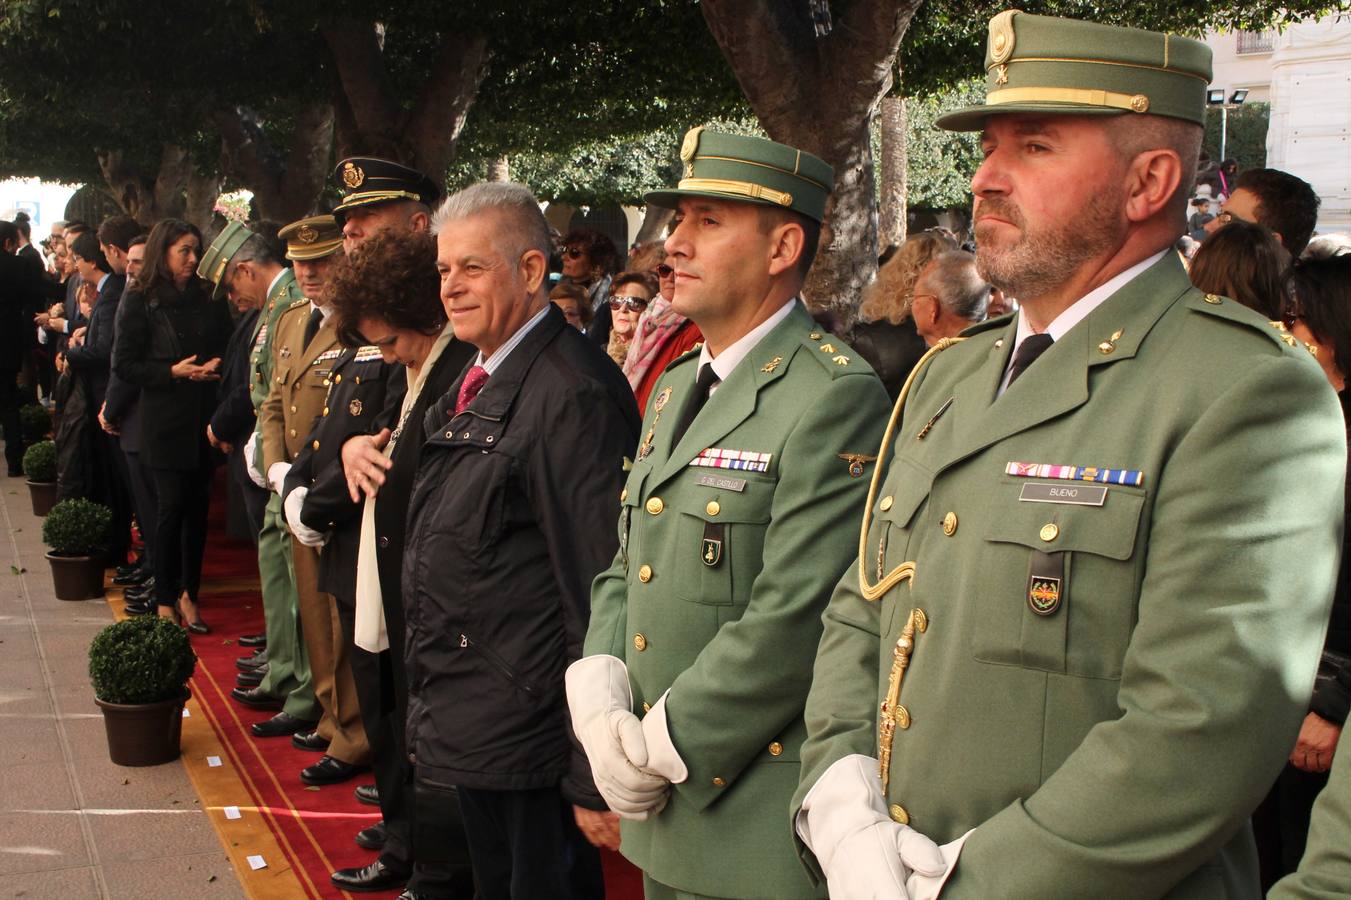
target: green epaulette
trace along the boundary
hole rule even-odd
[[[1289,351],[1298,350],[1302,345],[1289,331],[1283,322],[1278,320],[1271,321],[1265,319],[1257,312],[1230,298],[1210,293],[1204,293],[1199,290],[1191,290],[1185,303],[1190,309],[1250,327],[1266,336]]]
[[[826,369],[832,379],[851,374],[872,374],[872,370],[868,363],[851,348],[835,335],[812,330],[802,341],[802,345],[810,356]]]

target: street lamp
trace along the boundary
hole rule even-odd
[[[1244,103],[1249,93],[1249,89],[1235,89],[1230,95],[1226,104],[1225,97],[1226,90],[1222,88],[1212,88],[1207,91],[1207,105],[1219,106],[1221,110],[1221,129],[1220,150],[1219,154],[1221,163],[1226,158],[1227,140],[1227,113],[1230,108],[1236,108]]]

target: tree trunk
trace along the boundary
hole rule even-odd
[[[167,142],[162,147],[159,165],[153,177],[127,161],[124,152],[116,149],[104,151],[97,154],[99,165],[110,194],[128,214],[147,227],[167,217],[183,217],[187,202],[186,193],[197,174],[196,168],[183,147]],[[214,204],[215,194],[209,199]]]
[[[487,176],[487,180],[493,182],[507,182],[511,181],[509,161],[506,156],[501,156],[493,159],[489,162]]]
[[[220,194],[222,181],[221,176],[204,174],[194,169],[189,175],[186,186],[184,208],[181,216],[187,221],[197,226],[203,234],[205,240],[209,242],[215,235],[210,233],[214,217],[214,206]]]
[[[882,99],[879,118],[881,137],[881,202],[879,222],[879,253],[888,246],[899,245],[906,239],[907,225],[907,125],[905,101],[903,97],[889,96]]]
[[[330,103],[311,103],[300,109],[295,116],[290,150],[285,155],[269,141],[258,117],[250,110],[243,108],[221,110],[215,118],[222,137],[222,170],[252,192],[259,216],[285,224],[305,216],[314,210],[328,173],[328,164],[333,144],[334,110]]]
[[[763,127],[773,139],[818,155],[835,168],[834,190],[827,206],[820,251],[803,291],[813,306],[833,310],[846,322],[852,318],[862,290],[876,272],[877,211],[869,134],[870,122],[883,96],[890,90],[898,45],[921,0],[853,0],[828,35],[818,37],[807,5],[773,0],[704,0],[699,6],[715,39]]]
[[[634,240],[640,244],[659,239],[674,215],[674,210],[668,208],[649,205],[646,209],[643,222]]]
[[[443,36],[428,77],[410,108],[391,86],[378,27],[369,19],[345,17],[322,27],[322,34],[331,51],[341,93],[337,109],[340,153],[356,152],[381,156],[415,167],[439,182],[453,157],[454,148],[487,71],[491,55],[486,34],[461,31],[448,32]]]

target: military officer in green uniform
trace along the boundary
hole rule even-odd
[[[1310,696],[1338,566],[1346,450],[1338,403],[1309,352],[1282,329],[1229,299],[1193,289],[1172,245],[1181,234],[1200,142],[1211,59],[1206,45],[1176,36],[1008,11],[989,23],[986,103],[941,117],[940,128],[981,131],[983,161],[972,181],[980,274],[1021,303],[1020,311],[940,342],[917,367],[882,443],[853,561],[830,600],[806,713],[808,735],[791,824],[810,868],[836,898],[1255,898],[1261,894],[1249,817],[1288,757]]]
[[[644,871],[647,897],[805,898],[820,895],[796,864],[793,843],[781,817],[796,786],[810,669],[830,588],[853,551],[852,521],[856,520],[887,411],[886,393],[868,365],[840,340],[816,327],[798,295],[815,253],[833,170],[813,155],[770,141],[694,129],[683,141],[684,176],[676,189],[648,194],[648,202],[677,209],[666,249],[676,271],[675,308],[699,325],[708,343],[673,362],[657,383],[626,485],[621,495],[620,548],[612,566],[595,581],[584,657],[571,667],[566,680],[573,725],[588,755],[597,785],[612,809],[624,817],[621,851]]]
[[[1269,900],[1346,900],[1351,897],[1351,751],[1335,754],[1328,782],[1318,796],[1313,808],[1305,853],[1297,870],[1279,881],[1268,895]]]

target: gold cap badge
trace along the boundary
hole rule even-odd
[[[318,233],[315,229],[308,225],[303,225],[296,232],[296,239],[302,243],[313,243],[318,237]]]
[[[364,171],[359,167],[350,162],[344,163],[342,178],[345,185],[350,189],[355,189],[363,184],[365,177]]]

